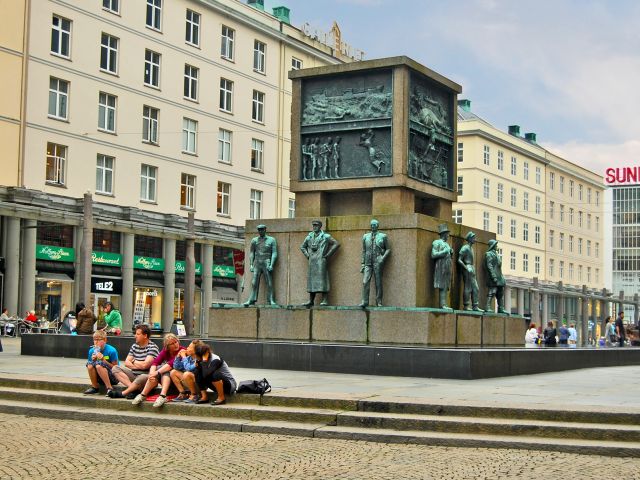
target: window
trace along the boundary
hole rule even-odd
[[[184,71],[184,89],[183,93],[185,98],[192,100],[197,101],[198,81],[199,69],[190,65],[185,64]]]
[[[218,181],[217,192],[217,214],[229,216],[230,214],[230,198],[231,184],[226,183]]]
[[[463,176],[458,176],[457,179],[457,189],[458,195],[462,195],[463,193]]]
[[[195,198],[196,176],[183,173],[181,175],[180,200],[181,207],[189,209],[195,209]]]
[[[529,240],[529,227],[528,223],[524,223],[523,226],[523,241],[528,242]]]
[[[463,162],[464,149],[464,145],[463,142],[459,142],[458,144],[457,151],[457,161],[459,162]]]
[[[188,9],[186,11],[186,28],[185,39],[186,43],[196,46],[199,46],[200,40],[200,14]]]
[[[232,136],[232,132],[224,129],[219,129],[219,140],[218,144],[219,148],[218,155],[218,161],[225,163],[231,163],[231,150]]]
[[[295,199],[289,199],[288,208],[288,218],[295,218]]]
[[[114,253],[120,253],[120,240],[121,236],[120,232],[110,230],[94,228],[93,231],[93,250]]]
[[[71,21],[62,17],[53,14],[52,20],[51,43],[50,51],[53,54],[67,58],[70,58],[70,49]]]
[[[153,29],[158,30],[162,29],[161,28],[162,0],[147,0],[146,15],[146,26]]]
[[[578,225],[581,229],[583,225],[583,213],[584,212],[580,211],[578,213]]]
[[[559,178],[559,187],[560,193],[564,193],[564,178],[565,177],[561,176]]]
[[[534,261],[534,270],[535,274],[540,274],[540,267],[541,261],[540,256],[535,256]]]
[[[564,222],[564,205],[560,205],[559,207],[560,215],[560,222]]]
[[[587,203],[590,204],[591,204],[592,195],[592,191],[591,188],[588,188],[587,191]]]
[[[195,154],[196,152],[197,132],[198,122],[189,118],[183,117],[182,142],[182,151],[188,153]]]
[[[579,265],[578,268],[578,281],[582,281],[582,265]]]
[[[569,224],[571,225],[573,224],[574,216],[574,210],[575,209],[571,208],[569,210]]]
[[[555,203],[552,201],[550,201],[549,206],[549,215],[550,219],[553,219],[554,217],[554,209]]]
[[[265,94],[261,92],[255,90],[253,91],[252,110],[252,120],[262,123],[264,122],[264,108]]]
[[[515,251],[511,251],[510,254],[510,268],[511,270],[515,270],[516,268],[516,253]]]
[[[220,95],[219,108],[223,111],[232,112],[232,102],[233,86],[233,82],[227,79],[221,78],[220,81]]]
[[[250,219],[260,219],[262,216],[261,206],[262,204],[263,192],[258,190],[251,189],[250,198]]]
[[[587,257],[590,257],[591,255],[591,240],[587,240]]]
[[[484,145],[483,152],[483,157],[484,165],[490,166],[490,147],[486,145]]]
[[[574,195],[574,182],[575,181],[571,180],[569,182],[569,191],[570,197],[573,197]]]
[[[600,221],[598,216],[596,216],[595,219],[595,228],[596,232],[599,232],[599,229]]]
[[[536,180],[536,184],[539,185],[541,184],[541,167],[537,167],[536,165],[535,174]]]
[[[499,149],[497,156],[497,166],[498,170],[503,171],[504,169],[504,152],[500,150]]]
[[[529,209],[529,194],[528,192],[524,192],[523,197],[523,209],[524,211],[528,211]]]
[[[113,157],[99,154],[97,155],[96,178],[96,193],[99,193],[111,195],[113,194],[113,174],[115,158]]]
[[[503,203],[503,193],[504,187],[502,183],[498,183],[497,188],[497,199],[498,203]]]
[[[572,235],[570,235],[569,238],[568,246],[569,248],[569,252],[572,253],[573,251],[574,240],[574,236]]]
[[[524,253],[523,256],[523,270],[524,272],[528,272],[529,264],[529,255],[526,253]]]
[[[118,47],[119,39],[106,33],[102,33],[101,40],[100,69],[109,73],[116,74],[117,72],[117,65]]]
[[[143,132],[142,137],[143,141],[153,144],[158,144],[158,140],[159,110],[155,108],[147,106],[143,106]]]
[[[549,233],[549,247],[552,248],[554,247],[554,230],[550,230]]]
[[[116,96],[101,92],[99,94],[99,108],[98,129],[111,133],[115,133],[116,127]]]
[[[251,148],[251,170],[263,171],[264,142],[260,140],[256,139],[252,139]]]
[[[50,79],[48,113],[49,117],[61,120],[67,120],[68,116],[68,104],[69,82],[52,77]]]
[[[226,59],[233,60],[234,54],[234,43],[235,31],[229,27],[222,25],[221,42],[221,56]]]
[[[578,254],[581,255],[582,255],[583,245],[583,240],[582,238],[578,238]]]
[[[516,188],[511,188],[510,203],[511,207],[516,207],[517,205],[517,193]]]
[[[535,201],[535,213],[539,215],[541,212],[541,198],[538,196],[536,196]]]
[[[554,275],[554,259],[549,259],[549,277],[553,277]]]
[[[541,227],[539,226],[535,226],[534,231],[534,241],[536,244],[540,244],[541,242]]]
[[[599,269],[596,268],[595,271],[595,282],[598,283],[599,281]]]
[[[516,174],[517,176],[517,161],[516,157],[511,157],[511,174],[515,176]]]
[[[559,233],[559,247],[560,251],[563,251],[564,249],[564,233]]]
[[[490,221],[489,212],[485,212],[487,211],[483,212],[483,228],[485,231],[489,231],[490,230],[490,226],[489,225]]]
[[[490,195],[490,184],[489,179],[484,179],[483,182],[483,194],[484,198],[489,199]]]
[[[46,175],[46,183],[50,184],[61,185],[65,185],[65,175],[67,151],[67,147],[49,142],[47,144]]]
[[[108,11],[112,13],[118,14],[119,10],[120,0],[102,0],[103,9]]]
[[[582,201],[583,199],[583,186],[584,185],[580,184],[578,186],[578,197],[579,201]]]
[[[144,84],[150,86],[158,88],[159,87],[160,69],[160,61],[161,55],[153,51],[146,49],[145,54]]]
[[[599,206],[600,200],[600,193],[596,191],[595,194],[595,202],[596,206]]]
[[[564,261],[560,260],[562,261],[559,261],[559,269],[558,274],[560,278],[563,278],[564,276]]]
[[[52,225],[40,224],[37,229],[36,236],[36,243],[41,244],[71,248],[74,246],[74,227],[66,225]]]
[[[292,70],[298,70],[303,68],[303,61],[294,57],[292,57],[292,59],[291,66]]]
[[[157,172],[157,168],[149,165],[141,164],[141,182],[140,199],[143,201],[152,202],[156,202],[156,190]]]
[[[587,229],[591,229],[591,214],[587,214]]]
[[[258,72],[265,73],[266,67],[266,44],[257,40],[254,40],[254,48],[253,69]]]
[[[515,219],[511,219],[510,224],[510,237],[513,239],[517,238],[516,237],[516,221]]]
[[[503,233],[503,217],[502,215],[498,215],[497,218],[497,232],[495,232],[499,235],[502,235]]]
[[[461,224],[463,216],[461,208],[457,210],[453,210],[452,215],[452,216],[454,223],[459,224]]]
[[[569,279],[572,280],[573,280],[574,270],[574,265],[573,263],[569,263],[569,267],[568,271]]]
[[[554,190],[555,186],[555,173],[551,172],[549,174],[549,185],[551,190]]]
[[[587,283],[590,283],[591,281],[591,267],[587,267]]]
[[[528,162],[524,162],[523,165],[523,172],[524,180],[529,180],[529,164]]]

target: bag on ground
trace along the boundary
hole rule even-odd
[[[262,395],[271,391],[271,386],[265,377],[261,380],[255,380],[241,381],[237,389],[237,393],[241,393],[256,394]]]

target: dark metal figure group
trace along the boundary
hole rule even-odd
[[[340,178],[339,172],[340,162],[340,147],[341,137],[337,136],[333,139],[332,137],[327,137],[323,143],[320,137],[306,139],[302,146],[302,180],[311,180]]]

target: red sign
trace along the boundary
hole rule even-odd
[[[633,167],[611,167],[606,169],[605,174],[605,183],[608,185],[640,184],[640,166],[635,166]]]
[[[245,256],[244,251],[240,250],[234,250],[233,253],[233,258],[235,270],[236,275],[238,275],[242,276],[244,273],[244,260]]]

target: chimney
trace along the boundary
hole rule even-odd
[[[287,24],[290,24],[290,9],[284,6],[273,7],[273,16],[277,18],[280,21]]]
[[[525,138],[528,142],[533,143],[537,143],[537,134],[533,132],[528,132],[530,133],[525,133]]]
[[[247,4],[252,7],[257,9],[260,10],[264,11],[264,0],[247,0]]]
[[[458,106],[463,110],[467,112],[471,112],[471,101],[467,99],[459,99],[458,102]]]
[[[510,125],[508,128],[508,133],[511,135],[518,137],[520,137],[520,126],[518,125]]]

